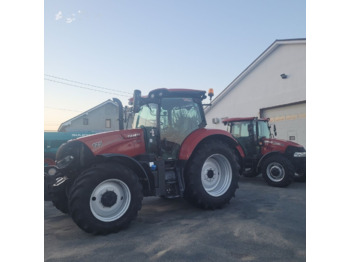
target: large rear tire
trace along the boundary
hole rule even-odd
[[[238,187],[239,167],[237,163],[235,154],[228,146],[228,145],[219,140],[220,141],[211,141],[201,145],[193,154],[193,155],[189,161],[185,176],[186,186],[184,197],[191,203],[201,208],[208,209],[215,209],[220,208],[227,204],[235,194],[235,192]]]
[[[262,175],[265,180],[269,185],[277,187],[285,187],[292,183],[294,179],[295,170],[294,167],[290,161],[286,158],[282,156],[278,155],[274,155],[264,160],[264,161],[262,165]]]
[[[128,226],[132,220],[136,218],[138,211],[141,209],[143,196],[142,191],[142,187],[136,174],[130,169],[120,164],[103,164],[89,169],[80,175],[75,181],[72,187],[69,199],[69,207],[72,218],[77,225],[83,230],[88,233],[99,234],[105,234],[118,232],[119,230]]]

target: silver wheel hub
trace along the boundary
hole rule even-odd
[[[275,162],[271,162],[267,167],[267,168],[266,172],[269,179],[274,182],[278,182],[282,181],[285,176],[285,171],[283,167],[280,163]]]
[[[99,220],[105,222],[110,222],[118,219],[125,214],[129,207],[131,199],[131,194],[129,189],[127,185],[122,181],[118,179],[110,179],[102,182],[95,188],[91,195],[90,200],[90,209],[93,215]]]
[[[210,196],[218,197],[226,193],[229,188],[231,184],[232,178],[232,170],[231,165],[228,159],[224,156],[220,154],[214,154],[207,158],[203,165],[201,172],[201,181],[204,189]]]

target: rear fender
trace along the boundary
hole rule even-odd
[[[199,144],[204,143],[210,139],[219,139],[225,141],[234,151],[234,149],[238,151],[239,153],[244,155],[242,148],[238,147],[238,143],[233,137],[231,134],[223,130],[215,129],[206,129],[202,128],[204,129],[199,129],[191,133],[184,141],[181,146],[179,154],[179,160],[183,160],[187,161],[191,156],[194,151],[198,148]]]
[[[140,180],[144,189],[144,194],[145,192],[147,196],[152,191],[150,178],[143,166],[136,160],[126,155],[118,154],[103,154],[101,155],[96,156],[96,164],[99,164],[107,162],[111,163],[112,162],[123,164],[131,169],[136,173]]]

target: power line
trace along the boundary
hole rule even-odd
[[[56,79],[67,81],[73,83],[75,83],[81,85],[90,86],[96,88],[107,90],[120,93],[128,94],[129,96],[133,94],[132,93],[118,90],[107,88],[99,86],[86,83],[83,83],[78,81],[72,80],[65,78],[54,76],[55,75],[44,74],[45,76]],[[62,84],[72,85],[73,84],[61,82],[59,81],[55,81]],[[54,82],[54,80],[45,78],[45,80],[51,81]],[[80,87],[82,86],[77,86]],[[115,94],[117,93],[112,93]],[[93,90],[92,88],[91,90]]]
[[[121,91],[113,89],[106,88],[90,84],[84,83],[77,81],[64,78],[55,76],[54,75],[44,74],[44,75],[49,77],[58,79],[66,81],[75,83],[79,84],[93,87],[101,89],[109,90],[111,91],[123,93],[127,94],[132,95],[132,93],[123,91]]]
[[[68,83],[63,82],[50,79],[46,78],[43,79],[45,80],[57,83],[66,85],[80,88],[89,90],[94,91],[110,94],[121,96],[128,97],[130,98],[130,95],[125,95],[109,92],[107,92],[91,88],[80,86]]]
[[[80,112],[84,112],[80,110],[68,109],[62,108],[58,108],[46,106],[44,108],[56,110],[65,111]]]

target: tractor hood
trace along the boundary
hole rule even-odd
[[[273,151],[278,151],[282,153],[286,153],[291,150],[297,152],[305,152],[305,150],[303,146],[294,142],[286,140],[270,138],[270,139],[267,138],[262,140],[264,145],[262,149],[263,153],[265,152],[265,153]]]
[[[294,142],[286,140],[272,138],[270,139],[264,139],[264,141],[266,144],[270,144],[274,146],[286,147],[288,146],[299,147],[303,147],[303,146]]]
[[[123,130],[119,131],[105,132],[76,139],[77,140],[84,143],[92,152],[94,155],[105,154],[109,153],[110,154],[123,154],[132,157],[140,154],[145,153],[144,133],[142,129],[133,129],[129,130]]]
[[[64,176],[69,178],[74,176],[91,165],[94,162],[97,155],[108,154],[112,154],[125,155],[131,157],[145,153],[144,133],[142,129],[135,129],[133,130],[126,130],[107,132],[92,135],[70,140],[66,143],[62,144],[59,148],[56,155],[56,166],[54,167],[50,166],[46,168],[51,169],[51,177],[54,178],[61,177],[63,173]],[[66,178],[59,183],[63,183]]]

